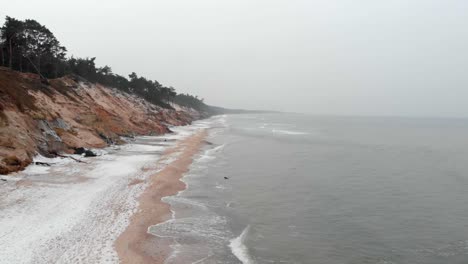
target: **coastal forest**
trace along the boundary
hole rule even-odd
[[[69,75],[79,76],[87,81],[112,87],[126,93],[136,95],[154,104],[171,109],[171,102],[201,111],[209,111],[210,107],[205,104],[201,98],[188,94],[178,94],[173,87],[167,87],[158,82],[139,75],[133,72],[126,77],[112,72],[111,67],[106,65],[99,68],[95,63],[96,57],[78,58],[67,56],[67,50],[47,27],[32,19],[20,20],[7,16],[3,25],[0,29],[0,66],[7,67],[20,72],[28,72],[38,74],[46,85],[49,79],[57,78]]]

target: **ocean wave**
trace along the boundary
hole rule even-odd
[[[204,257],[201,259],[194,262],[192,262],[192,264],[196,264],[203,263],[208,259],[212,257],[214,255],[209,255],[205,257]]]
[[[305,135],[310,133],[299,131],[282,130],[273,129],[272,132],[274,133],[288,135]]]
[[[265,128],[268,126],[272,125],[268,123],[262,123],[264,124],[260,125],[260,128],[264,129]]]
[[[225,145],[226,144],[222,144],[222,145],[217,146],[211,149],[209,149],[205,151],[205,155],[210,155],[215,153],[223,149]]]
[[[244,264],[253,264],[256,262],[250,257],[247,246],[244,243],[245,239],[248,234],[250,229],[250,225],[248,225],[242,232],[239,236],[231,240],[230,241],[229,247],[230,247],[233,254]]]
[[[181,191],[179,194],[174,196],[167,196],[162,198],[162,201],[169,203],[172,206],[181,206],[186,207],[190,206],[195,207],[199,209],[206,210],[208,210],[208,207],[204,204],[191,199],[180,196]]]
[[[225,145],[223,144],[207,150],[197,158],[195,159],[195,163],[202,162],[207,162],[212,160],[216,158],[215,154],[224,148]]]
[[[217,182],[215,188],[217,189],[224,190],[227,188],[223,185],[218,183]]]
[[[183,247],[183,243],[186,243],[187,241],[196,242],[210,243],[214,245],[217,244],[221,244],[229,233],[225,231],[226,221],[224,217],[215,215],[211,212],[207,212],[206,215],[194,216],[195,217],[174,218],[164,222],[153,225],[148,228],[148,233],[161,237],[175,238],[181,241],[180,246]]]
[[[205,162],[215,159],[215,157],[213,156],[206,155],[202,155],[194,160],[197,162]]]
[[[186,185],[185,189],[172,196],[163,197],[162,201],[170,205],[172,215],[170,220],[148,227],[148,233],[161,237],[170,237],[174,239],[174,243],[171,245],[172,253],[165,261],[166,264],[179,263],[181,259],[187,260],[187,263],[203,263],[213,258],[217,259],[219,255],[227,251],[226,244],[233,235],[227,227],[227,218],[218,214],[211,210],[211,204],[202,202],[204,200],[198,197],[191,195],[193,186],[199,186],[199,177],[203,177],[205,173],[200,173],[202,169],[209,165],[212,160],[216,159],[224,147],[224,145],[211,145],[206,144],[204,149],[195,156],[194,160],[190,166],[189,171],[185,173],[181,179]],[[200,121],[194,124],[198,128],[204,128],[209,127],[209,136],[213,136],[214,132],[222,131],[224,129],[226,116],[220,116],[204,121]],[[217,185],[216,189],[223,188],[223,185]],[[215,129],[212,127],[220,127]],[[233,260],[236,258],[231,256]]]

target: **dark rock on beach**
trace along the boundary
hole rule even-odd
[[[80,148],[75,148],[75,150],[74,154],[80,155],[84,155],[84,157],[96,157],[97,155],[93,151],[86,149],[82,147],[78,147]]]
[[[86,149],[82,147],[78,147],[80,148],[75,148],[75,150],[74,154],[81,155],[85,153],[86,151]]]
[[[42,162],[34,162],[35,165],[44,166],[50,167],[52,165],[50,163]]]
[[[93,152],[90,150],[86,150],[84,153],[84,157],[96,157],[97,155]]]

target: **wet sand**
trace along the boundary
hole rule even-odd
[[[185,184],[180,180],[185,172],[187,172],[193,160],[193,156],[199,151],[207,134],[207,130],[203,130],[181,141],[174,147],[167,150],[161,160],[166,160],[176,153],[179,153],[176,159],[166,166],[160,171],[149,178],[149,185],[138,199],[139,203],[138,209],[130,219],[130,224],[123,233],[119,236],[114,245],[121,263],[137,264],[142,263],[150,263],[152,264],[163,263],[166,258],[170,256],[172,240],[171,238],[163,238],[157,237],[148,233],[148,228],[153,225],[169,220],[171,217],[170,205],[161,201],[162,197],[174,195],[180,191],[185,189]]]

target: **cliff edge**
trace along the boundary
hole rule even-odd
[[[122,92],[116,89],[88,82],[81,77],[72,75],[50,80],[45,85],[40,79],[38,75],[14,71],[0,66],[0,175],[21,170],[32,162],[33,155],[40,154],[46,156],[53,156],[59,153],[72,153],[78,148],[100,148],[112,144],[121,144],[121,136],[154,135],[170,132],[168,125],[186,125],[197,119],[208,117],[210,113],[197,111],[191,108],[172,104],[172,109],[165,108],[148,102],[140,97]]]

